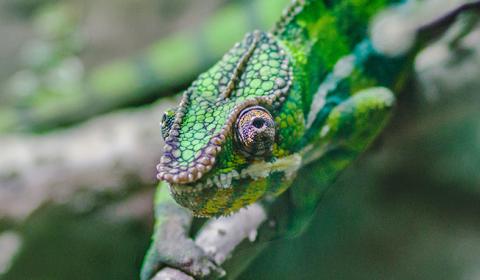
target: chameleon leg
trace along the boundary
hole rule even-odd
[[[308,152],[311,156],[305,159],[311,163],[301,169],[288,194],[293,205],[294,213],[291,219],[290,234],[295,235],[302,232],[312,217],[321,198],[327,189],[344,169],[363,152],[382,130],[389,119],[395,100],[394,96],[387,88],[369,88],[356,93],[332,109],[323,126],[314,146],[321,148]]]
[[[159,184],[155,198],[155,218],[156,222],[151,245],[145,257],[141,273],[140,279],[145,280],[152,278],[157,271],[164,267],[170,267],[179,269],[193,276],[200,278],[209,275],[219,270],[215,264],[210,260],[201,248],[197,246],[194,242],[188,235],[193,218],[189,211],[180,206],[174,201],[169,192],[167,185],[163,182]]]

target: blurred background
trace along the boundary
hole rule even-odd
[[[248,31],[256,28],[268,30],[289,0],[181,0],[177,1],[159,0],[146,1],[126,0],[3,0],[0,6],[0,279],[136,279],[152,230],[152,196],[155,186],[155,166],[162,148],[159,125],[163,111],[177,102],[177,93],[217,59]],[[394,118],[375,145],[348,169],[327,192],[308,231],[299,238],[274,241],[239,278],[246,279],[480,279],[480,101],[480,26],[473,20],[464,36],[458,36],[458,24],[441,40],[422,52],[417,59],[415,77],[400,95]],[[418,19],[446,10],[460,1],[429,0],[430,8],[412,12]]]

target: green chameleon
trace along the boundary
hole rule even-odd
[[[271,32],[254,31],[248,34],[228,52],[209,70],[200,75],[185,92],[178,107],[165,112],[162,122],[162,134],[165,141],[164,153],[157,168],[161,182],[155,199],[156,224],[151,247],[147,254],[141,274],[141,279],[149,279],[164,266],[174,267],[198,278],[209,276],[219,268],[188,236],[193,217],[214,217],[228,215],[257,201],[266,208],[275,198],[290,195],[296,196],[296,211],[299,221],[285,230],[285,234],[301,230],[305,214],[311,212],[311,201],[317,202],[319,192],[304,190],[300,193],[293,193],[291,185],[295,185],[296,175],[301,168],[311,163],[322,164],[317,175],[319,184],[328,185],[373,141],[388,121],[395,103],[395,96],[392,92],[398,92],[409,76],[416,53],[433,37],[439,36],[436,31],[445,29],[459,13],[468,8],[478,8],[480,2],[462,7],[415,30],[416,39],[409,50],[394,56],[383,55],[368,38],[368,24],[374,16],[388,5],[397,4],[401,1],[377,0],[300,0],[292,2]]]

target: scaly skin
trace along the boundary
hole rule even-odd
[[[271,33],[253,32],[226,54],[221,61],[199,77],[184,93],[179,107],[168,112],[163,121],[162,133],[165,140],[164,154],[158,166],[158,176],[162,181],[156,202],[157,220],[153,241],[142,272],[142,279],[148,279],[163,265],[173,266],[199,278],[218,274],[222,270],[204,255],[198,256],[200,250],[191,242],[178,245],[178,236],[188,236],[189,227],[168,230],[179,216],[191,217],[185,209],[175,205],[175,201],[196,216],[210,217],[230,214],[256,201],[270,200],[288,189],[300,168],[313,162],[321,165],[318,176],[319,185],[328,185],[372,142],[388,121],[395,98],[389,89],[398,90],[408,75],[415,54],[419,48],[415,47],[403,55],[392,58],[381,54],[374,49],[367,35],[368,24],[372,16],[394,1],[377,0],[311,1],[293,1]],[[308,216],[318,199],[319,193],[314,190],[302,189],[293,201],[299,216]],[[293,224],[294,230],[301,230],[303,223]],[[174,249],[188,254],[171,254]]]

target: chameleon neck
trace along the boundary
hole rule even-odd
[[[386,6],[399,1],[397,0],[298,0],[292,3],[290,7],[285,10],[284,14],[272,31],[287,47],[296,61],[297,68],[297,77],[303,84],[305,91],[303,98],[303,103],[305,115],[308,113],[312,99],[320,84],[333,69],[338,60],[347,55],[363,40],[367,37],[368,25],[372,17]]]

